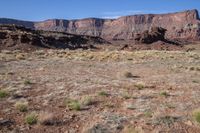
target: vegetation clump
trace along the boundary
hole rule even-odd
[[[0,90],[0,98],[4,98],[8,96],[8,92],[4,90]]]
[[[196,122],[200,124],[200,109],[196,110],[192,113],[193,118]]]
[[[88,106],[93,104],[94,102],[94,101],[91,97],[87,96],[87,98],[86,96],[82,102],[84,106],[85,105]]]
[[[134,75],[130,72],[126,71],[125,73],[124,71],[124,76],[127,78],[132,78],[133,76]]]
[[[74,110],[79,111],[81,110],[81,105],[79,101],[77,100],[71,99],[67,99],[66,101],[65,99],[65,104],[70,110]]]
[[[143,83],[138,83],[134,85],[138,90],[141,90],[145,88],[145,84]]]
[[[28,111],[28,103],[26,102],[17,102],[15,105],[16,109],[20,111],[20,112],[24,112]]]
[[[29,85],[33,83],[29,80],[25,80],[24,83],[25,85]]]
[[[160,93],[161,96],[166,96],[164,97],[171,96],[165,91],[161,92]]]
[[[104,91],[101,91],[97,94],[100,96],[109,96],[109,94],[108,93]]]
[[[36,113],[32,113],[28,115],[27,115],[25,119],[25,122],[30,125],[33,125],[37,123],[38,119],[38,117]]]

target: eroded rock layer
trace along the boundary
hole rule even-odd
[[[0,19],[0,23],[5,24],[19,24],[33,29],[40,30],[60,31],[65,32],[76,34],[85,35],[97,36],[101,37],[105,39],[120,40],[125,40],[134,39],[136,35],[141,33],[147,30],[149,30],[153,27],[161,27],[167,30],[166,37],[172,39],[178,38],[182,39],[199,40],[200,38],[200,22],[198,12],[197,10],[189,10],[181,12],[166,14],[162,14],[156,15],[152,14],[142,15],[137,15],[121,17],[117,19],[104,19],[92,18],[77,20],[69,20],[53,19],[40,22],[31,22],[21,21],[9,19]]]

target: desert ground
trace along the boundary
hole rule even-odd
[[[0,133],[96,133],[199,133],[200,129],[199,125],[200,119],[200,45],[186,45],[190,50],[167,51],[145,50],[136,51],[116,50],[105,50],[101,51],[89,50],[39,50],[27,53],[16,50],[12,51],[4,50],[0,51]]]

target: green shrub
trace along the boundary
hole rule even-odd
[[[102,91],[97,94],[100,96],[108,96],[109,94],[104,91]]]
[[[25,80],[24,83],[25,85],[29,85],[32,84],[30,80]]]
[[[67,106],[70,110],[74,110],[79,111],[81,110],[81,105],[79,101],[77,100],[67,99],[69,100],[65,100],[66,107]]]
[[[166,97],[170,95],[165,91],[164,91],[160,93],[161,96],[165,96]]]
[[[0,98],[4,98],[8,96],[8,92],[3,90],[0,90]]]
[[[30,113],[32,114],[27,115],[25,119],[26,123],[30,125],[36,124],[38,120],[37,115],[36,113]]]
[[[200,109],[196,110],[195,110],[192,115],[194,120],[200,124]]]

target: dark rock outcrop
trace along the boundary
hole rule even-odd
[[[34,50],[40,48],[49,48],[64,49],[68,48],[69,49],[75,49],[82,48],[84,49],[95,48],[95,46],[90,46],[93,45],[97,44],[110,43],[99,37],[95,37],[83,35],[76,35],[65,33],[58,32],[42,31],[37,31],[26,28],[22,26],[10,25],[0,25],[0,50],[4,49],[8,49],[12,50],[16,49],[25,50]]]
[[[158,41],[163,41],[167,40],[165,38],[165,34],[167,30],[161,27],[152,27],[148,32],[148,30],[143,32],[142,34],[137,34],[135,38],[136,41],[140,43],[150,44]]]
[[[134,39],[136,34],[141,34],[141,33],[150,29],[153,27],[161,27],[167,30],[166,37],[170,39],[179,39],[196,40],[200,40],[200,24],[199,15],[197,10],[187,10],[187,11],[165,14],[160,14],[154,15],[156,14],[137,15],[121,17],[117,19],[104,19],[92,18],[77,20],[71,20],[53,19],[40,22],[29,22],[10,19],[0,19],[0,24],[12,24],[23,25],[26,27],[38,30],[57,31],[70,33],[74,34],[85,35],[96,36],[101,37],[105,39],[120,40],[125,40]]]

